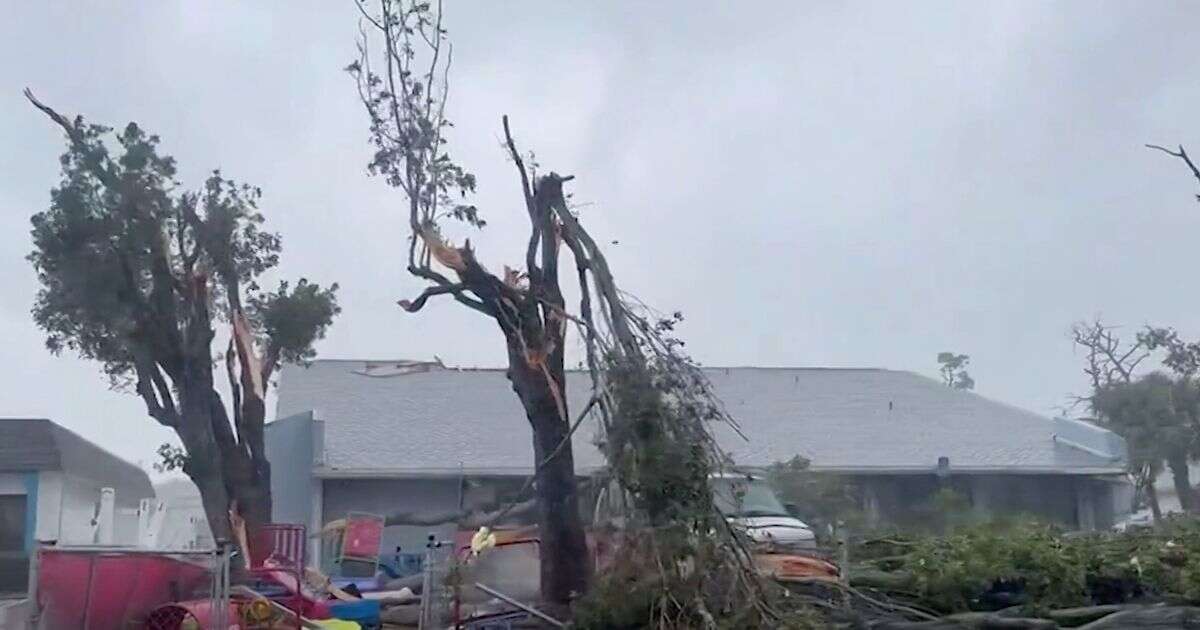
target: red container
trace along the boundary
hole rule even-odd
[[[190,599],[209,590],[211,576],[202,559],[194,561],[162,554],[128,554],[117,551],[75,550],[46,548],[39,551],[38,587],[37,594],[38,604],[42,611],[45,627],[54,629],[123,630],[133,623],[140,623],[158,606],[180,599]]]

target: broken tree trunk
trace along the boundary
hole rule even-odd
[[[554,602],[567,602],[585,592],[591,570],[584,529],[579,514],[578,496],[572,450],[569,446],[570,428],[566,413],[565,391],[560,353],[557,369],[553,371],[535,369],[520,358],[510,360],[509,378],[524,407],[533,431],[534,454],[537,464],[535,490],[537,499],[540,545],[556,550],[541,566],[543,597]]]

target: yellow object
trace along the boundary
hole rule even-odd
[[[357,622],[345,620],[333,619],[321,620],[317,622],[322,629],[335,630],[360,630],[361,626]]]
[[[473,536],[471,540],[471,549],[473,555],[478,555],[485,550],[495,547],[497,541],[494,533],[490,532],[489,528],[485,526],[479,529]]]
[[[243,616],[247,622],[254,624],[266,623],[271,620],[274,615],[270,602],[264,599],[255,599],[243,608]]]

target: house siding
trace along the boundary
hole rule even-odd
[[[960,475],[941,480],[936,475],[905,475],[860,477],[856,479],[870,498],[872,517],[877,525],[895,524],[920,526],[931,497],[941,488],[949,487],[967,500],[974,515],[983,518],[1028,516],[1078,529],[1091,530],[1109,528],[1120,515],[1128,514],[1127,495],[1123,490],[1128,483],[1118,478],[1107,479],[1078,475],[996,475]]]
[[[457,509],[460,504],[459,480],[448,478],[426,479],[325,479],[324,483],[322,520],[326,522],[345,517],[352,512],[361,512],[383,516],[406,511],[448,511]],[[381,555],[386,558],[391,557],[399,547],[402,553],[418,553],[424,550],[429,535],[434,534],[444,541],[453,536],[456,528],[453,524],[436,526],[393,526],[385,528],[381,548]]]
[[[268,424],[265,445],[267,458],[271,463],[272,520],[276,522],[309,525],[311,514],[311,495],[315,491],[312,470],[314,455],[314,425],[312,411],[287,417]]]

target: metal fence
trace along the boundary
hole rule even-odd
[[[229,555],[226,551],[168,551],[96,546],[65,547],[51,546],[38,550],[32,599],[36,603],[32,627],[43,629],[123,630],[129,628],[150,628],[154,630],[176,630],[190,618],[199,627],[228,627],[230,622]]]
[[[455,563],[454,542],[438,540],[435,535],[430,534],[422,564],[422,592],[419,628],[423,630],[434,628],[443,628],[452,621],[455,595],[454,590],[447,583]]]

